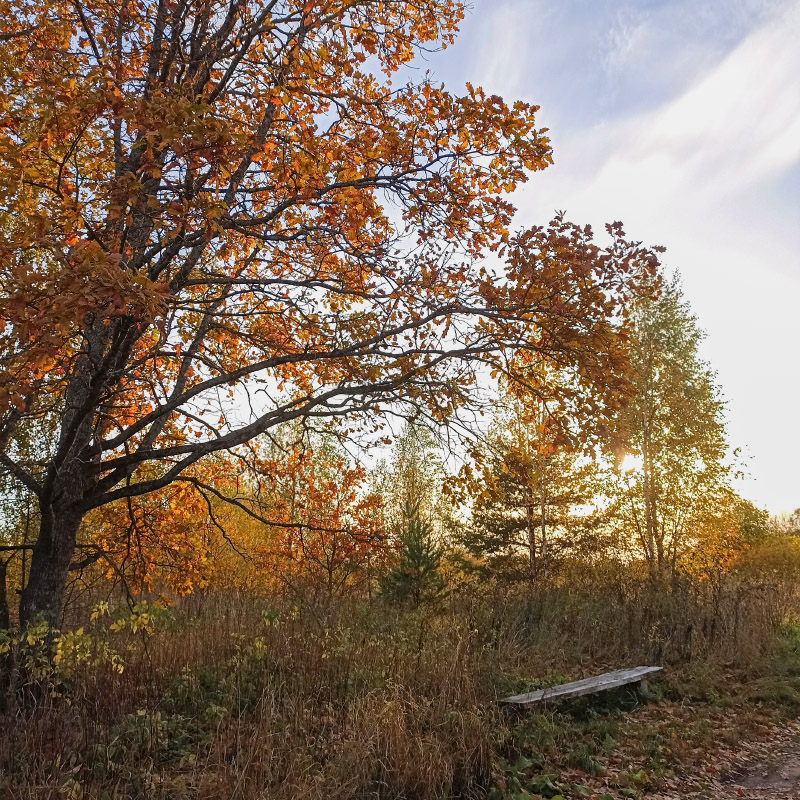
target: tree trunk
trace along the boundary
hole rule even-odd
[[[20,627],[23,629],[42,614],[52,630],[60,627],[65,598],[65,592],[69,568],[75,549],[77,533],[83,514],[73,509],[68,509],[61,513],[51,508],[42,511],[39,535],[33,550],[28,581],[22,592],[20,603]]]
[[[527,530],[528,538],[529,560],[529,567],[531,579],[535,581],[537,574],[536,536],[535,529],[536,531],[533,515],[533,511],[532,498],[528,498],[528,502],[526,506]]]
[[[7,598],[7,566],[11,558],[4,560],[0,559],[0,631],[10,628],[10,613]],[[0,712],[5,711],[7,703],[7,693],[10,685],[12,664],[12,653],[10,652],[0,653]]]
[[[547,511],[548,499],[546,487],[547,469],[547,456],[541,453],[540,458],[540,513],[541,519],[540,523],[541,527],[541,570],[543,575],[547,577],[547,562],[548,558],[547,537]]]
[[[10,628],[10,612],[7,597],[7,565],[10,559],[4,560],[0,559],[0,631]]]
[[[654,482],[652,472],[649,433],[649,419],[644,423],[644,431],[642,447],[643,461],[642,467],[643,479],[643,495],[645,514],[646,551],[651,578],[655,583],[660,583],[662,576],[663,554],[663,543],[658,538],[658,525]]]
[[[60,627],[69,568],[75,549],[78,529],[85,511],[80,510],[80,505],[96,481],[87,472],[88,463],[85,452],[92,439],[97,399],[103,391],[109,367],[106,357],[108,346],[114,332],[111,326],[100,320],[90,323],[84,331],[86,350],[76,361],[66,392],[65,407],[61,416],[60,431],[54,457],[42,482],[43,491],[39,496],[39,533],[33,548],[27,585],[24,586],[20,602],[20,626],[22,630],[42,614],[52,630]]]

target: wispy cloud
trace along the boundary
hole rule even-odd
[[[620,218],[635,237],[668,246],[667,262],[681,269],[688,297],[708,332],[704,353],[717,370],[729,402],[730,434],[735,445],[746,445],[753,456],[751,480],[742,490],[775,511],[800,504],[795,455],[800,451],[800,425],[796,421],[796,404],[800,391],[800,372],[796,367],[800,342],[800,86],[800,1],[786,0],[664,0],[644,3],[621,0],[568,0],[558,5],[529,0],[485,0],[477,3],[463,40],[445,66],[450,82],[471,79],[490,90],[542,104],[541,121],[553,129],[556,165],[533,179],[518,195],[520,225],[543,221],[556,209],[566,209],[571,218],[598,224]]]
[[[711,207],[733,195],[747,193],[753,183],[767,182],[800,161],[800,59],[800,49],[794,46],[800,36],[800,6],[788,6],[748,37],[686,92],[654,109],[570,133],[562,131],[556,143],[559,166],[543,179],[557,181],[575,200],[612,211],[615,205],[627,206],[633,196],[651,211],[672,205],[677,197],[693,206]]]
[[[774,7],[761,23],[680,94],[654,108],[575,131],[561,130],[555,139],[557,165],[532,182],[520,195],[520,221],[539,220],[555,208],[566,208],[572,217],[597,223],[621,217],[635,236],[668,245],[668,262],[682,269],[689,297],[709,333],[704,352],[717,369],[728,398],[733,443],[748,445],[753,457],[753,477],[743,491],[776,510],[800,503],[795,456],[800,450],[800,426],[796,422],[795,400],[800,394],[800,377],[795,367],[800,336],[800,230],[798,223],[800,139],[800,5],[788,2]]]
[[[623,7],[618,9],[614,21],[600,42],[601,56],[601,62],[604,69],[611,74],[620,73],[625,70],[631,60],[636,60],[648,38],[649,29],[648,20],[653,16],[640,8]]]

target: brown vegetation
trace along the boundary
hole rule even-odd
[[[437,604],[404,611],[381,600],[344,599],[329,605],[299,607],[279,599],[234,589],[201,592],[159,612],[158,605],[104,609],[75,637],[61,643],[55,665],[39,654],[44,642],[18,649],[13,687],[6,695],[0,762],[3,786],[9,797],[227,797],[314,798],[483,796],[514,778],[509,766],[523,756],[532,762],[523,771],[528,781],[552,769],[581,772],[586,779],[603,769],[603,751],[579,753],[583,741],[593,741],[578,712],[519,718],[497,706],[498,696],[624,664],[661,663],[669,665],[667,682],[658,690],[667,698],[700,694],[706,701],[730,693],[722,674],[757,677],[776,656],[781,625],[796,599],[794,581],[767,578],[760,566],[746,564],[717,583],[679,577],[669,592],[655,586],[646,575],[636,579],[629,565],[610,564],[580,569],[534,588],[465,581]],[[794,689],[778,700],[799,703]]]

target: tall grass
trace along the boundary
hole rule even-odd
[[[627,568],[596,566],[539,586],[506,586],[498,582],[464,583],[436,606],[400,610],[378,599],[348,598],[323,607],[297,606],[278,598],[221,590],[179,600],[150,629],[110,628],[108,617],[86,623],[84,648],[53,667],[30,670],[31,648],[18,648],[13,679],[0,720],[0,789],[9,797],[132,798],[431,798],[484,796],[495,780],[496,765],[511,723],[496,701],[506,694],[615,667],[645,663],[684,664],[701,660],[746,668],[762,661],[774,646],[776,630],[794,602],[793,587],[737,575],[714,581],[677,580],[669,587],[656,587]],[[113,651],[125,662],[121,673],[107,655]]]

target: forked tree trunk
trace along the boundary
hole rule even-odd
[[[20,625],[22,630],[41,615],[52,629],[60,628],[69,569],[75,550],[78,530],[84,513],[79,506],[92,488],[93,480],[88,473],[84,453],[92,438],[95,412],[92,398],[99,396],[105,385],[100,376],[107,365],[106,356],[112,329],[102,321],[89,324],[84,333],[87,349],[76,361],[67,389],[65,408],[62,414],[54,462],[42,481],[42,491],[38,498],[39,510],[39,532],[33,548],[27,584],[23,588],[20,604]]]
[[[41,616],[46,620],[51,629],[60,627],[65,599],[65,593],[69,568],[75,549],[77,533],[83,514],[73,509],[59,510],[51,508],[42,510],[39,535],[32,553],[28,581],[22,592],[19,614],[22,629]]]

